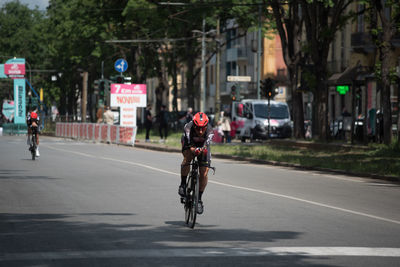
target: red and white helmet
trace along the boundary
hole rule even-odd
[[[38,117],[37,113],[35,112],[31,112],[30,116],[31,116],[32,119],[37,119]]]
[[[201,112],[199,112],[195,114],[193,118],[193,122],[196,127],[202,128],[207,126],[209,121],[208,117],[205,113]]]

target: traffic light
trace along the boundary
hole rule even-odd
[[[236,91],[236,87],[234,84],[231,88],[231,97],[232,101],[236,101],[237,96],[236,94],[237,92]]]
[[[118,76],[116,76],[116,83],[119,84],[123,84],[124,82],[124,76],[120,75]]]
[[[99,93],[100,97],[104,97],[106,86],[105,80],[100,80],[99,83]]]
[[[275,87],[275,81],[270,78],[266,78],[266,79],[260,81],[261,85],[260,86],[260,94],[262,97],[266,97],[268,99],[272,99],[275,95],[276,94]]]

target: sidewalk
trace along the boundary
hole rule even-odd
[[[213,152],[212,157],[216,158],[236,160],[239,161],[246,161],[251,163],[260,164],[265,164],[277,166],[288,167],[303,170],[308,170],[324,172],[337,174],[349,176],[353,176],[366,178],[370,178],[398,183],[400,183],[400,177],[392,176],[388,176],[372,174],[363,174],[340,170],[323,168],[315,167],[303,166],[299,164],[295,164],[284,162],[273,161],[256,159],[229,155]],[[139,148],[175,153],[181,153],[181,149],[169,146],[163,143],[155,142],[145,142],[145,140],[137,139],[134,146]],[[353,146],[346,144],[339,144],[335,143],[331,144],[323,144],[313,143],[305,141],[285,140],[274,140],[274,145],[285,145],[293,147],[300,147],[317,148],[321,146],[325,146],[330,145],[335,147],[339,146],[351,148]],[[258,145],[256,144],[246,143],[242,143],[238,142],[231,145]],[[356,146],[359,148],[368,150],[368,147]]]

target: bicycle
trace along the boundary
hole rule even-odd
[[[197,213],[197,205],[199,201],[199,176],[200,178],[199,169],[199,164],[197,158],[198,157],[194,157],[191,163],[186,165],[191,166],[190,174],[187,179],[185,193],[185,197],[181,197],[181,203],[184,204],[185,216],[185,221],[188,226],[193,229],[195,225],[196,221]],[[215,174],[215,167],[208,167],[213,170],[213,174]]]
[[[36,155],[37,143],[37,127],[31,127],[31,134],[32,134],[30,146],[29,150],[31,151],[32,159],[33,160],[35,160]]]

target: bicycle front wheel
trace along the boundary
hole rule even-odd
[[[32,160],[35,160],[36,154],[36,136],[34,135],[33,134],[32,139],[31,150]]]
[[[185,208],[185,220],[186,224],[189,224],[191,214],[192,196],[192,187],[191,189],[192,182],[192,178],[193,177],[189,176],[186,184],[185,201],[184,210]]]
[[[187,193],[188,193],[187,198],[187,203],[185,217],[186,215],[186,222],[190,228],[194,228],[196,222],[197,212],[197,206],[199,195],[199,187],[198,174],[194,174],[189,177],[187,188],[188,188]]]

